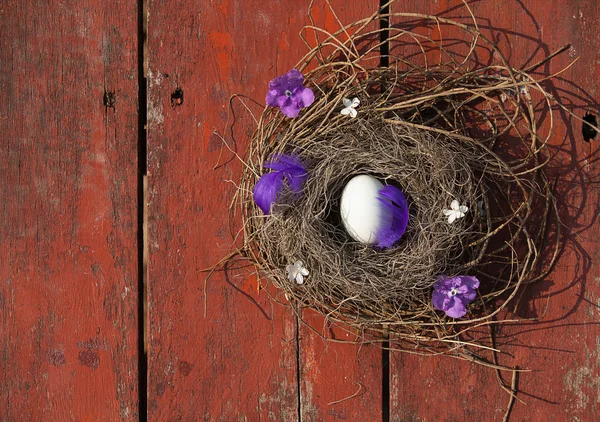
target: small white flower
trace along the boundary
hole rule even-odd
[[[450,205],[450,209],[444,209],[443,212],[445,216],[448,216],[448,223],[451,224],[457,219],[464,217],[466,212],[468,211],[468,207],[459,204],[458,200],[453,200]]]
[[[353,118],[357,116],[357,112],[356,108],[360,103],[359,99],[355,96],[352,100],[345,98],[343,99],[343,103],[345,108],[342,109],[340,113],[343,115],[349,115]]]
[[[304,281],[304,276],[308,276],[309,272],[303,265],[302,261],[297,260],[294,264],[286,265],[286,270],[288,273],[288,280],[293,281],[295,280],[298,285],[302,285]]]

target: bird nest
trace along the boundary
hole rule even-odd
[[[463,354],[465,346],[481,344],[469,331],[498,321],[496,315],[516,297],[524,285],[542,277],[556,256],[556,250],[541,255],[549,215],[555,214],[550,184],[544,174],[544,154],[552,129],[552,98],[531,72],[553,56],[525,70],[511,67],[496,46],[480,33],[474,20],[471,25],[434,16],[395,13],[385,16],[399,22],[410,19],[414,24],[373,30],[379,14],[351,24],[332,34],[310,27],[322,38],[297,65],[315,96],[315,102],[292,120],[270,106],[263,112],[244,159],[244,170],[235,201],[242,218],[244,241],[238,252],[253,263],[258,274],[275,286],[295,310],[311,308],[357,335],[356,342],[389,340],[400,349],[421,353]],[[340,221],[340,195],[350,178],[365,173],[403,190],[410,210],[406,232],[393,248],[374,248],[352,240]],[[253,202],[252,191],[261,176],[269,171],[262,166],[274,155],[292,153],[302,158],[309,176],[303,186],[300,199],[292,190],[285,190],[268,216]],[[470,275],[479,278],[480,287],[464,318],[451,319],[432,305],[432,289],[440,276]],[[457,47],[440,36],[434,40],[417,29],[428,26],[461,34],[465,42]],[[450,224],[443,212],[455,198],[470,208],[464,217]],[[310,272],[301,285],[289,279],[286,267],[300,260]],[[356,118],[340,114],[344,98],[360,98]],[[547,113],[545,130],[536,118],[542,105]],[[481,64],[482,51],[493,58],[494,65]],[[379,40],[383,30],[388,37],[384,45]],[[390,52],[380,54],[382,46]]]

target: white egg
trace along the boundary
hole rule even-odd
[[[345,187],[342,193],[340,208],[342,222],[349,235],[355,240],[368,245],[372,245],[377,243],[376,234],[379,228],[390,220],[390,211],[383,207],[378,199],[378,191],[384,186],[377,179],[369,175],[359,175],[352,178]]]

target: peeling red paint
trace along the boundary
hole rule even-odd
[[[190,373],[194,367],[194,365],[189,363],[189,362],[182,360],[180,360],[178,366],[180,371],[183,375],[187,377]]]
[[[279,52],[280,54],[288,50],[290,46],[289,40],[288,39],[288,35],[286,31],[282,31],[281,34],[279,46]]]
[[[221,12],[225,17],[229,17],[230,15],[230,0],[219,0],[219,9]]]
[[[166,387],[165,384],[166,383],[160,382],[156,384],[156,396],[161,397],[164,395]]]
[[[230,34],[227,32],[212,31],[207,35],[212,44],[214,50],[212,54],[215,54],[220,75],[220,80],[228,80],[232,71],[232,55],[234,44]]]
[[[100,364],[100,359],[97,352],[90,350],[80,351],[78,355],[78,360],[80,364],[88,367],[92,369],[97,369]]]
[[[91,338],[87,341],[81,341],[77,343],[78,348],[93,350],[98,350],[100,347],[100,340],[96,338]]]
[[[54,366],[61,366],[66,364],[66,359],[64,353],[64,351],[59,349],[50,349],[47,354],[47,358],[48,362]]]

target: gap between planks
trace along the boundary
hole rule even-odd
[[[139,421],[147,421],[148,417],[147,407],[148,401],[148,345],[149,337],[148,288],[148,214],[147,209],[148,203],[147,188],[148,184],[147,175],[147,77],[148,62],[147,41],[148,15],[148,0],[138,0],[138,93],[138,191],[138,288],[138,383]]]
[[[382,372],[382,422],[390,422],[390,363],[389,334],[386,329],[384,336],[385,341],[382,344],[382,360],[381,364]],[[380,0],[380,12],[381,16],[379,21],[381,30],[380,35],[380,67],[389,67],[389,30],[390,24],[389,15],[390,11],[389,0]]]

